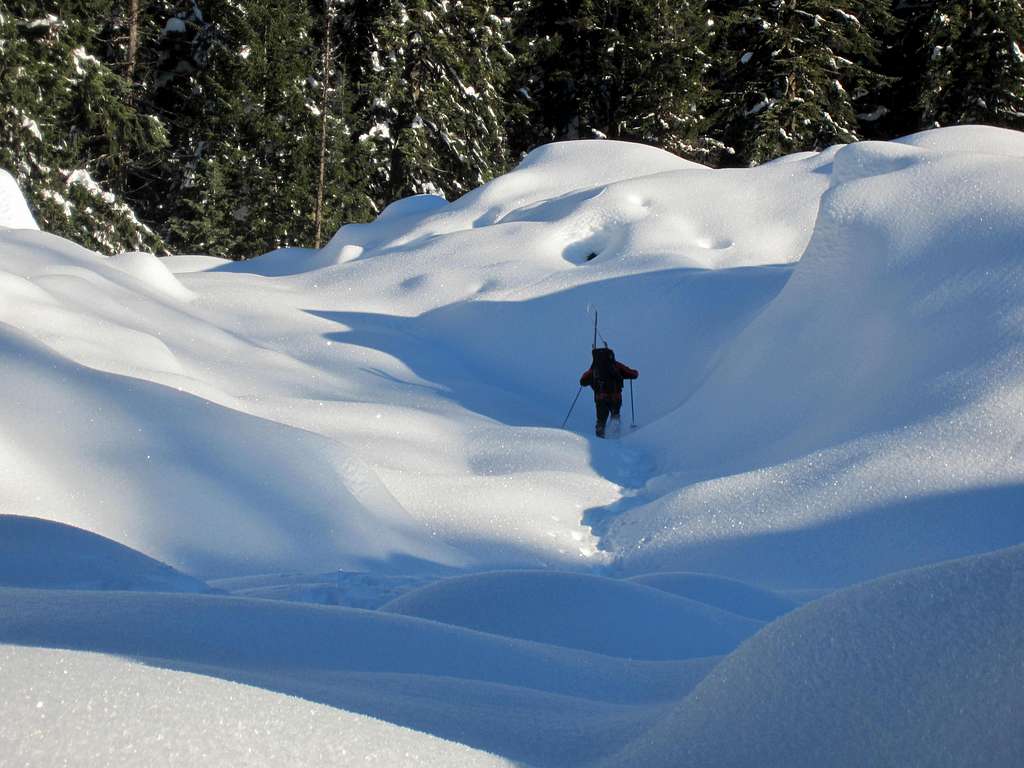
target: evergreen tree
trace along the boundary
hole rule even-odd
[[[527,106],[525,125],[516,138],[522,150],[552,140],[583,138],[609,138],[647,142],[682,154],[701,155],[697,143],[702,87],[700,78],[708,63],[705,51],[708,23],[703,3],[691,0],[533,0],[520,10],[517,28],[517,47],[520,58],[518,93]]]
[[[166,121],[170,122],[174,155],[169,165],[167,232],[176,246],[240,259],[282,246],[312,244],[319,142],[316,76],[318,56],[309,33],[314,23],[304,0],[272,0],[244,4],[223,0],[178,13],[168,21],[163,37],[160,70],[154,100]]]
[[[345,70],[352,75],[357,101],[355,107],[359,130],[356,163],[366,171],[367,193],[378,208],[408,194],[433,193],[452,199],[508,169],[504,92],[511,55],[506,48],[508,21],[497,16],[486,0],[379,0],[347,10],[345,24],[351,44]]]
[[[315,236],[314,247],[318,249],[322,246],[323,232],[324,209],[327,179],[328,149],[329,145],[328,138],[333,108],[332,90],[336,90],[336,86],[333,82],[335,70],[335,54],[334,37],[337,12],[333,0],[327,0],[323,11],[322,38],[320,43],[322,67],[320,89],[320,99],[317,105],[320,123],[320,145],[316,203],[314,215]]]
[[[343,223],[369,221],[379,209],[371,196],[373,186],[369,183],[365,154],[362,150],[354,124],[357,117],[355,87],[350,73],[354,17],[345,0],[325,0],[314,28],[319,32],[317,43],[321,63],[314,86],[317,93],[316,117],[319,122],[320,158],[319,177],[317,181],[317,201],[314,213],[314,247],[323,244]]]
[[[614,44],[610,66],[605,76],[609,87],[603,100],[608,116],[605,122],[609,138],[643,142],[695,159],[706,159],[708,152],[707,138],[700,133],[704,117],[699,109],[705,100],[703,75],[708,67],[708,17],[704,3],[691,0],[646,0],[635,4],[622,3],[621,24],[615,27],[620,40]]]
[[[912,24],[920,30],[920,45],[916,52],[916,104],[920,128],[970,123],[981,123],[1024,130],[1024,4],[1019,0],[941,0],[924,4],[914,15]]]
[[[128,180],[136,169],[151,164],[166,142],[160,123],[139,114],[132,105],[130,83],[98,57],[102,24],[110,17],[110,4],[97,0],[59,2],[21,0],[0,4],[0,42],[4,48],[0,66],[0,164],[14,173],[43,229],[72,238],[95,249],[110,253],[128,249],[161,250],[162,242],[137,216],[126,200]]]
[[[42,227],[107,252],[133,248],[199,251],[239,258],[285,245],[312,245],[327,239],[344,222],[366,220],[396,198],[426,191],[454,198],[505,171],[521,153],[550,140],[605,137],[649,143],[698,160],[715,162],[717,149],[734,148],[730,163],[753,164],[790,152],[866,137],[887,138],[934,125],[979,122],[1024,129],[1024,0],[923,0],[896,3],[903,26],[896,25],[885,0],[329,0],[0,0],[0,165],[15,173]]]
[[[847,0],[841,3],[830,0],[757,0],[748,3],[734,2],[720,4],[726,12],[716,33],[715,53],[717,77],[713,87],[719,102],[713,116],[716,134],[735,151],[735,161],[749,165],[796,151],[821,149],[835,143],[850,142],[860,138],[861,119],[876,116],[884,98],[882,91],[888,81],[879,70],[878,57],[883,33],[893,30],[894,20],[884,0]]]

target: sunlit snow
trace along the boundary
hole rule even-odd
[[[86,764],[303,764],[621,766],[1021,765],[1024,513],[1024,134],[975,125],[800,154],[750,169],[711,170],[649,147],[605,141],[565,142],[536,149],[515,170],[452,202],[425,194],[392,203],[373,223],[343,226],[322,250],[286,249],[234,264],[202,255],[97,254],[39,230],[10,175],[0,173],[0,636],[0,754],[17,764],[56,765],[69,755]],[[641,375],[625,392],[620,440],[596,439],[592,396],[577,385],[590,360],[596,312],[599,337]]]

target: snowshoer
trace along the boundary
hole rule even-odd
[[[602,439],[605,435],[605,428],[610,415],[614,427],[618,427],[622,402],[623,383],[625,379],[637,379],[639,375],[637,371],[615,360],[614,351],[606,346],[602,348],[595,347],[592,352],[593,361],[591,367],[580,377],[580,386],[589,386],[593,388],[596,410],[596,435]]]

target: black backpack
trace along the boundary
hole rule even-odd
[[[593,348],[592,353],[592,364],[593,386],[596,392],[615,393],[621,390],[623,382],[623,378],[616,364],[613,350],[607,347],[602,348]]]

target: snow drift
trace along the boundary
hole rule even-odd
[[[1024,610],[1024,547],[1019,547],[907,572],[832,594],[771,624],[726,659],[657,726],[607,764],[627,766],[861,766],[866,765],[1017,766],[1024,751],[1024,732],[1019,726],[1019,713],[1024,703]]]
[[[424,196],[396,203],[371,224],[344,226],[320,252],[294,248],[233,265],[201,257],[99,256],[31,228],[0,230],[0,512],[71,525],[47,533],[57,552],[121,552],[130,589],[144,588],[153,563],[88,537],[97,534],[202,580],[226,591],[380,605],[400,591],[384,612],[210,596],[0,588],[0,641],[114,653],[301,696],[540,766],[663,764],[740,765],[957,763],[1018,764],[1024,754],[1012,717],[1020,708],[1019,592],[1024,493],[1024,334],[1024,135],[968,126],[801,154],[751,169],[712,171],[649,148],[606,142],[571,142],[538,149],[512,172],[451,203]],[[641,375],[631,391],[638,427],[616,442],[593,439],[593,411],[586,392],[559,431],[590,353],[595,308],[600,334]],[[74,586],[110,583],[66,574],[23,542],[20,584]]]
[[[179,766],[186,764],[249,766],[280,765],[362,766],[368,764],[415,766],[443,765],[458,768],[512,766],[510,762],[380,721],[294,698],[204,676],[151,668],[132,661],[93,654],[1,646],[0,669],[4,674],[5,694],[0,703],[0,743],[5,744],[5,759],[28,765],[72,764],[89,768],[116,765]]]
[[[106,538],[61,523],[10,515],[0,515],[0,586],[58,589],[119,590],[175,592],[207,592],[210,588],[202,582]]]
[[[584,575],[546,572],[516,571],[452,578],[412,591],[382,606],[380,610],[513,637],[633,659],[667,660],[726,654],[761,627],[761,623],[747,620],[707,605],[628,582]]]
[[[149,383],[102,372],[69,361],[22,334],[0,327],[0,355],[17,360],[0,383],[0,407],[9,441],[0,447],[8,462],[34,458],[21,472],[5,473],[0,482],[10,510],[32,509],[108,536],[115,536],[187,569],[220,576],[279,568],[300,559],[316,568],[352,566],[374,557],[427,555],[445,561],[443,545],[421,548],[403,532],[413,525],[361,463],[321,437],[293,429],[285,429],[233,409]],[[374,506],[370,513],[348,487]],[[119,474],[122,466],[132,466],[131,472]]]
[[[218,596],[168,595],[0,589],[0,643],[70,649],[128,656],[164,668],[183,670],[256,686],[379,718],[539,766],[584,766],[624,745],[667,704],[699,682],[714,662],[706,659],[664,662],[633,661],[529,642],[387,613]]]
[[[607,539],[630,554],[622,566],[629,570],[685,567],[748,579],[778,586],[849,584],[906,567],[1007,546],[1024,540],[1020,416],[1024,381],[1020,314],[1024,301],[1024,262],[1020,259],[1024,198],[1019,194],[1024,159],[950,151],[939,152],[898,144],[864,143],[843,148],[834,155],[830,189],[823,195],[814,234],[785,286],[760,315],[729,344],[713,372],[682,406],[638,438],[668,475],[683,471],[686,481],[613,522]]]
[[[719,608],[737,615],[763,621],[771,621],[796,607],[796,603],[782,595],[731,579],[706,574],[684,573],[662,573],[648,574],[632,577],[630,581]]]
[[[0,229],[27,229],[38,230],[38,226],[29,209],[26,201],[13,177],[6,170],[0,169]]]

